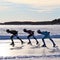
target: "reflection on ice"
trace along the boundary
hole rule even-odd
[[[0,60],[34,60],[32,59],[37,60],[60,60],[60,39],[54,39],[55,42],[58,47],[54,48],[52,47],[52,43],[47,39],[46,38],[46,43],[48,48],[44,47],[41,47],[42,43],[42,42],[39,38],[40,46],[36,45],[34,40],[32,38],[31,40],[33,45],[29,45],[27,44],[28,40],[24,40],[26,43],[22,45],[21,45],[20,41],[16,40],[15,41],[15,46],[13,47],[10,45],[8,45],[12,42],[9,40],[0,40]]]
[[[32,43],[33,45],[29,45],[27,44],[28,40],[24,40],[26,43],[22,45],[21,44],[20,41],[17,40],[15,40],[15,46],[13,47],[11,45],[9,45],[11,41],[10,40],[2,40],[0,41],[0,52],[1,53],[0,56],[24,56],[24,55],[39,55],[39,56],[54,55],[54,54],[60,54],[60,40],[59,39],[54,39],[55,40],[55,42],[58,47],[56,47],[54,48],[52,47],[52,43],[48,39],[46,39],[46,45],[47,45],[47,47],[41,47],[42,44],[42,41],[40,39],[38,40],[40,42],[40,45],[39,46],[35,44],[35,41],[32,39],[31,41],[32,41]],[[47,48],[48,47],[48,48]]]

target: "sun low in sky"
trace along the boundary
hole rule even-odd
[[[13,21],[51,21],[55,19],[60,18],[60,0],[0,0],[0,22],[4,22]]]

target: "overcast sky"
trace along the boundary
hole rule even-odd
[[[0,22],[4,22],[7,21],[5,22],[10,21],[51,21],[55,19],[60,18],[60,0],[0,0]]]

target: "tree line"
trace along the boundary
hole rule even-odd
[[[51,21],[48,21],[38,22],[26,21],[21,22],[19,21],[8,22],[0,23],[0,25],[51,25],[56,24],[60,24],[60,17],[59,19],[55,19]]]

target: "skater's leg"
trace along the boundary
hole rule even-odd
[[[10,38],[12,42],[13,43],[14,43],[13,39],[14,35],[13,34]]]
[[[29,41],[28,44],[31,44],[30,37],[32,36],[30,35],[27,37]]]
[[[36,44],[39,44],[38,40],[36,39],[34,35],[33,34],[33,38],[36,40]]]
[[[16,35],[17,39],[19,39],[21,42],[22,45],[24,43],[21,38],[20,38],[17,36]]]
[[[42,40],[43,44],[42,47],[46,47],[45,41],[43,40],[47,37],[43,37]]]
[[[50,41],[53,43],[53,47],[55,47],[56,44],[54,42],[50,36],[49,37]]]
[[[12,42],[13,43],[9,44],[14,46],[15,45],[13,39],[14,35],[13,34],[10,38]]]

